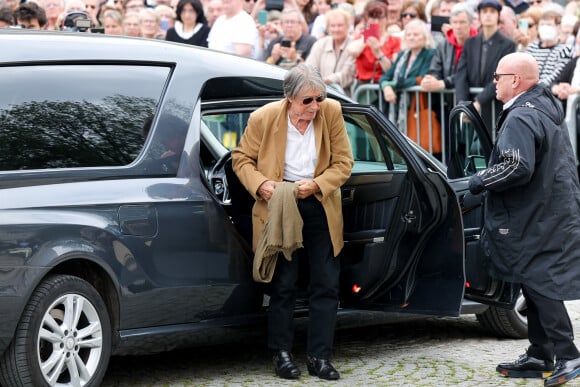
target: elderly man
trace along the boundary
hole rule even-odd
[[[421,81],[421,85],[425,91],[432,92],[436,92],[445,89],[454,89],[458,62],[462,52],[465,41],[470,37],[477,35],[477,30],[471,27],[473,16],[472,8],[467,3],[458,3],[453,6],[450,16],[450,21],[451,29],[446,32],[446,39],[438,44],[428,72]],[[444,102],[445,108],[445,119],[438,117],[440,122],[446,123],[449,112],[453,104],[453,96],[449,95]],[[437,95],[433,95],[434,99],[432,104],[437,114],[440,115],[439,105],[440,101]],[[448,127],[445,123],[444,127]]]
[[[485,221],[481,248],[490,261],[490,275],[495,278],[520,285],[527,304],[528,334],[530,345],[525,353],[513,362],[499,364],[496,370],[506,377],[546,378],[543,386],[558,386],[580,375],[580,353],[574,343],[573,329],[563,300],[580,299],[580,267],[577,262],[580,244],[580,187],[576,173],[576,165],[561,107],[546,85],[539,82],[538,62],[528,53],[514,53],[504,57],[499,61],[494,77],[497,99],[504,103],[504,109],[498,119],[499,134],[487,169],[481,171],[469,180],[469,189],[473,195],[485,191]]]
[[[313,45],[317,39],[311,35],[303,33],[302,26],[304,22],[304,17],[299,9],[291,8],[283,10],[281,17],[282,31],[282,35],[273,40],[269,45],[267,49],[267,62],[278,65],[285,68],[291,68],[304,61],[308,56]]]

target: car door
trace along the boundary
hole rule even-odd
[[[511,309],[519,292],[518,286],[492,279],[487,273],[486,267],[487,261],[480,248],[480,241],[483,224],[484,208],[484,195],[467,195],[469,178],[479,171],[486,168],[492,149],[492,141],[486,128],[480,116],[471,103],[461,103],[454,108],[450,114],[449,139],[447,144],[448,150],[446,163],[448,167],[447,172],[450,184],[456,193],[461,208],[464,227],[465,251],[465,266],[466,284],[465,298],[484,303],[505,307]]]
[[[405,136],[374,107],[343,104],[343,113],[355,160],[352,175],[342,188],[345,246],[342,252],[341,296],[342,306],[435,315],[459,315],[464,286],[463,263],[463,232],[459,207],[454,193],[443,174],[418,153]]]

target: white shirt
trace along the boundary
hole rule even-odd
[[[314,129],[312,120],[302,135],[295,126],[291,122],[288,115],[288,123],[287,138],[285,154],[284,179],[288,181],[309,180],[314,179],[314,173],[318,158],[316,151]]]
[[[253,46],[253,55],[255,55],[258,38],[258,31],[256,27],[254,19],[245,11],[241,11],[236,15],[228,19],[226,15],[222,15],[217,18],[208,35],[208,48],[225,52],[236,54],[235,48],[235,44],[247,44]]]

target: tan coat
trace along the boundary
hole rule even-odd
[[[264,106],[251,114],[244,134],[239,145],[232,153],[234,171],[244,186],[256,200],[252,213],[253,231],[253,247],[255,252],[258,239],[264,227],[268,213],[267,202],[257,195],[257,191],[261,184],[268,180],[283,182],[289,102],[285,99]],[[340,104],[336,101],[327,98],[321,105],[314,121],[315,142],[318,155],[318,163],[315,169],[314,179],[321,191],[315,194],[316,198],[321,201],[326,214],[335,257],[339,254],[343,246],[343,225],[341,195],[340,188],[349,177],[354,163],[350,144],[347,134]]]

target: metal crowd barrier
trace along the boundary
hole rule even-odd
[[[412,95],[416,96],[418,101],[419,93],[426,93],[428,100],[428,116],[429,118],[427,123],[420,123],[419,104],[416,104],[417,124],[417,143],[421,137],[421,130],[429,130],[429,149],[425,149],[433,154],[433,137],[432,128],[431,111],[438,111],[438,116],[445,118],[444,122],[440,122],[441,130],[442,160],[446,160],[446,150],[445,148],[448,122],[446,122],[448,118],[445,109],[445,95],[453,94],[453,107],[457,102],[454,89],[445,89],[438,92],[426,92],[419,86],[403,89],[398,102],[404,104],[400,107],[400,111],[406,112],[407,108],[406,104]],[[376,106],[398,127],[401,132],[407,135],[407,129],[406,114],[399,118],[398,122],[394,122],[395,112],[395,104],[389,104],[389,108],[386,112],[386,103],[383,98],[379,84],[361,84],[356,86],[352,92],[352,98],[357,101],[369,100],[373,92],[378,97]],[[484,88],[470,88],[470,94],[475,95],[481,92]],[[492,122],[495,122],[496,114],[494,105],[492,103]],[[433,106],[434,95],[438,95],[439,106]],[[495,131],[492,131],[493,139],[495,142]]]

